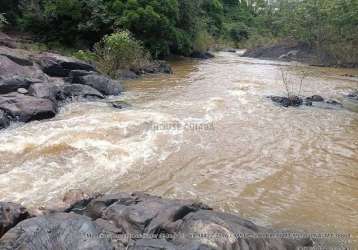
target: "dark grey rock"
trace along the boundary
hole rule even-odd
[[[11,120],[23,122],[27,122],[35,120],[39,120],[51,118],[55,116],[57,112],[57,106],[51,101],[47,99],[34,97],[13,92],[0,96],[0,107],[11,119]]]
[[[173,72],[171,66],[165,61],[159,60],[155,60],[157,61],[154,61],[145,67],[141,69],[139,73],[150,74],[161,73],[172,74]]]
[[[29,213],[28,212],[25,208],[20,205],[14,203],[6,202],[0,202],[0,238],[10,229],[15,226],[16,226],[16,224],[25,219],[29,217]]]
[[[306,101],[317,102],[324,102],[324,98],[322,96],[316,95],[312,95],[314,96],[308,97],[307,96]]]
[[[297,107],[303,104],[303,99],[297,96],[284,97],[276,96],[270,96],[271,100],[276,103],[279,104],[284,107],[291,107],[289,106]]]
[[[116,108],[117,109],[125,109],[131,107],[131,105],[123,101],[113,101],[115,102],[111,102],[112,107]]]
[[[20,88],[28,89],[33,82],[33,81],[26,78],[21,77],[17,76],[13,76],[15,77],[10,78],[0,79],[0,94],[4,94],[17,91]]]
[[[325,102],[328,104],[340,106],[341,106],[343,105],[339,102],[335,100],[330,99]]]
[[[126,70],[122,69],[124,70],[120,70],[117,72],[117,76],[116,79],[123,80],[128,80],[135,79],[139,77],[140,76],[133,71],[129,70]]]
[[[37,56],[36,59],[42,69],[47,75],[55,77],[68,77],[71,71],[75,70],[96,71],[95,67],[91,65],[73,58],[62,56],[57,54],[49,53],[44,53]]]
[[[350,99],[351,100],[353,100],[358,101],[358,91],[354,91],[354,92],[349,93],[346,97]]]
[[[299,247],[312,246],[311,239],[293,240],[277,237],[270,238],[263,236],[272,232],[236,215],[213,211],[207,206],[199,202],[179,200],[170,200],[142,193],[119,193],[107,195],[99,195],[95,197],[85,197],[83,201],[78,201],[66,210],[67,214],[55,212],[47,215],[25,220],[6,233],[0,241],[0,249],[7,249],[70,249],[140,249],[196,250],[229,249],[295,249]],[[77,193],[75,191],[75,200],[77,200]],[[262,233],[263,237],[256,237]],[[80,192],[78,196],[84,196]],[[82,236],[92,236],[86,238]]]
[[[79,83],[81,81],[80,77],[81,77],[93,74],[97,74],[98,73],[94,71],[78,70],[72,70],[70,73],[68,78],[67,79],[68,82],[73,83]]]
[[[56,103],[56,100],[59,93],[60,92],[60,88],[58,86],[50,84],[51,83],[35,83],[31,85],[29,89],[29,94],[35,97],[48,99]]]
[[[74,214],[64,213],[54,213],[56,214],[47,215],[29,219],[21,222],[5,234],[0,241],[0,249],[9,250],[17,249],[38,250],[58,249],[69,250],[75,249],[78,250],[114,250],[109,240],[101,237],[101,231],[97,224],[87,217]]]
[[[214,55],[208,52],[193,52],[191,55],[192,58],[200,59],[207,60],[205,59],[210,59],[215,57]]]
[[[119,81],[115,81],[106,76],[95,74],[88,74],[90,75],[79,76],[78,82],[72,82],[90,86],[105,95],[119,95],[122,91],[122,87],[120,82]]]
[[[0,110],[0,129],[2,129],[7,128],[10,124],[10,122],[4,111]]]
[[[66,98],[75,97],[91,98],[95,98],[104,99],[105,97],[98,91],[90,86],[85,85],[81,84],[67,84],[69,85],[65,85],[63,89],[63,93]]]

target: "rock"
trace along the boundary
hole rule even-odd
[[[41,70],[37,65],[31,66],[23,66],[18,64],[12,60],[8,57],[3,55],[0,55],[0,76],[4,78],[13,78],[14,76],[21,77],[29,79],[38,79],[43,81],[47,80],[47,77]]]
[[[51,101],[47,99],[39,98],[31,96],[24,95],[14,92],[0,96],[0,107],[13,121],[27,122],[35,120],[49,119],[55,116],[57,112],[57,106]]]
[[[328,104],[340,106],[341,106],[343,105],[339,102],[335,100],[330,99],[325,102]]]
[[[0,238],[10,229],[15,226],[16,226],[16,224],[25,219],[29,217],[29,213],[28,212],[25,208],[20,205],[14,203],[0,202]]]
[[[17,92],[21,94],[28,94],[28,90],[24,88],[20,88],[16,90],[18,91]]]
[[[57,54],[49,53],[43,53],[36,56],[35,59],[38,62],[42,69],[47,75],[55,77],[68,77],[71,71],[75,70],[96,71],[94,66],[91,65],[73,58],[62,56]]]
[[[0,249],[8,250],[17,249],[39,250],[56,249],[67,249],[86,250],[90,249],[97,250],[113,250],[110,240],[101,237],[101,231],[98,225],[89,218],[87,217],[74,214],[62,213],[54,213],[56,214],[47,215],[29,219],[21,222],[5,234],[0,241]]]
[[[0,55],[5,56],[11,60],[15,63],[22,66],[33,66],[34,64],[32,60],[30,58],[27,52],[23,50],[17,49],[12,49],[8,48],[0,47]]]
[[[354,92],[349,93],[346,97],[351,100],[353,100],[358,101],[358,91],[354,91]]]
[[[137,75],[134,71],[128,70],[124,70],[125,69],[121,70],[118,70],[116,79],[123,80],[128,80],[135,79],[139,77],[139,75]]]
[[[0,129],[2,129],[7,128],[10,124],[10,122],[4,111],[0,110]]]
[[[201,59],[210,59],[215,57],[214,55],[208,52],[194,52],[190,55],[192,58]]]
[[[56,103],[57,99],[58,94],[59,96],[60,89],[58,86],[50,84],[51,83],[35,83],[31,85],[28,91],[30,95],[35,97],[48,99]]]
[[[75,97],[92,98],[96,98],[103,99],[105,98],[100,92],[93,88],[89,86],[81,84],[69,84],[64,86],[63,91],[65,98]]]
[[[119,95],[122,91],[122,87],[120,82],[119,81],[115,81],[105,76],[96,74],[88,74],[90,75],[79,76],[78,82],[73,82],[75,83],[84,84],[82,85],[87,85],[97,90],[103,94],[106,95]]]
[[[22,221],[4,235],[0,242],[0,249],[75,249],[159,249],[181,250],[228,249],[294,249],[312,246],[311,239],[293,240],[282,237],[252,237],[260,234],[264,236],[274,232],[258,226],[247,220],[243,219],[236,215],[213,211],[207,206],[199,202],[180,200],[170,200],[142,193],[123,193],[104,195],[93,197],[86,196],[82,191],[73,190],[66,197],[70,200],[76,200],[84,196],[84,200],[76,202],[65,212],[55,212]]]
[[[314,95],[310,97],[308,97],[307,96],[306,101],[317,102],[323,102],[324,100],[324,98],[318,95]]]
[[[225,52],[234,53],[236,53],[236,49],[232,48],[225,48],[221,51]]]
[[[115,102],[111,102],[112,107],[116,108],[117,109],[125,109],[130,107],[131,105],[123,101],[113,101]]]
[[[70,73],[68,78],[67,79],[68,82],[73,83],[79,83],[81,81],[80,77],[81,77],[93,74],[97,74],[97,73],[93,71],[79,70],[72,70]]]
[[[292,107],[297,107],[303,104],[303,102],[302,98],[296,96],[284,97],[276,96],[272,96],[270,97],[272,101],[281,105],[285,107],[294,106]]]
[[[33,81],[30,80],[22,77],[15,76],[11,78],[0,78],[0,94],[4,94],[16,91],[20,88],[27,89],[28,89],[33,82]]]
[[[159,73],[163,73],[172,74],[173,72],[171,66],[165,61],[157,60],[148,65],[147,67],[143,68],[144,73],[150,73],[148,74]]]

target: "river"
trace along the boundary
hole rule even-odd
[[[275,105],[265,96],[285,94],[280,77],[280,68],[303,69],[309,72],[303,86],[303,95],[319,94],[326,98],[340,99],[342,95],[358,87],[358,79],[342,76],[346,74],[358,74],[353,70],[319,68],[239,57],[236,53],[217,53],[216,59],[202,61],[185,59],[173,61],[174,74],[150,76],[125,83],[125,94],[114,99],[127,102],[132,106],[124,110],[115,109],[104,102],[76,102],[65,105],[54,119],[26,124],[18,124],[0,132],[0,199],[21,203],[28,207],[49,206],[60,202],[66,190],[77,188],[90,192],[143,191],[172,198],[183,198],[198,199],[217,209],[229,212],[236,212],[260,225],[283,229],[304,230],[311,232],[333,232],[357,234],[358,218],[358,114],[345,109],[333,110],[314,107],[284,108]]]

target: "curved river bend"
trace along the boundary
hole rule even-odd
[[[292,108],[285,109],[274,105],[265,96],[274,94],[283,95],[284,89],[280,79],[280,68],[295,69],[293,65],[270,61],[242,58],[235,54],[219,53],[215,59],[201,62],[184,59],[173,63],[175,74],[171,76],[159,75],[125,83],[126,92],[118,99],[130,103],[132,107],[123,111],[115,109],[102,102],[79,102],[66,105],[57,117],[52,120],[13,126],[9,129],[0,132],[0,199],[18,202],[31,207],[59,204],[66,190],[76,188],[88,191],[107,192],[140,190],[167,197],[199,199],[215,208],[230,212],[237,212],[259,224],[286,229],[303,229],[312,232],[327,232],[354,233],[358,226],[358,114],[347,110],[331,110],[312,107]],[[340,76],[347,73],[356,74],[345,70],[315,68],[299,66],[310,73],[303,86],[304,95],[320,94],[325,97],[338,99],[344,94],[358,87],[358,79]]]

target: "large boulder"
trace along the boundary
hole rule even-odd
[[[47,80],[47,77],[37,65],[31,66],[24,66],[19,64],[12,59],[7,55],[0,55],[0,76],[4,77],[5,78],[10,78],[16,76],[20,76],[26,78],[33,79],[37,79],[45,81]]]
[[[191,55],[192,58],[200,59],[204,60],[213,58],[216,57],[212,54],[208,52],[196,52],[198,51],[194,52]]]
[[[9,231],[0,239],[0,249],[9,250],[16,249],[39,250],[57,249],[70,250],[74,249],[79,250],[114,250],[110,241],[111,240],[100,237],[101,233],[100,227],[88,217],[66,213],[57,213],[24,220]]]
[[[54,102],[56,102],[57,96],[58,96],[60,92],[60,88],[57,86],[53,84],[47,83],[33,83],[28,90],[30,95],[35,97],[48,99]]]
[[[2,129],[7,128],[10,124],[10,122],[4,111],[0,110],[0,129]]]
[[[17,91],[17,89],[21,88],[28,89],[33,82],[33,81],[30,80],[26,78],[17,76],[13,76],[15,77],[7,78],[1,78],[0,76],[0,94],[4,94]]]
[[[95,74],[87,74],[89,75],[79,76],[75,78],[78,81],[73,81],[73,83],[77,83],[90,86],[105,95],[119,95],[122,91],[122,87],[120,82],[110,79],[110,78],[103,75]]]
[[[47,99],[24,95],[18,93],[14,93],[4,94],[6,95],[0,95],[0,109],[4,111],[13,121],[27,122],[35,120],[49,119],[55,116],[57,112],[57,107],[52,101]]]
[[[10,229],[15,226],[16,226],[16,224],[25,219],[29,217],[29,213],[28,212],[25,208],[20,205],[14,203],[6,202],[0,202],[0,238]]]
[[[89,86],[81,84],[68,84],[63,87],[63,90],[64,98],[78,97],[89,98],[96,98],[103,99],[105,98],[100,92],[93,88]]]
[[[73,58],[62,56],[57,54],[49,53],[43,53],[36,56],[35,59],[45,73],[50,76],[57,77],[68,77],[70,72],[73,70],[75,70],[96,71],[94,66],[91,65],[87,63],[77,60]]]

